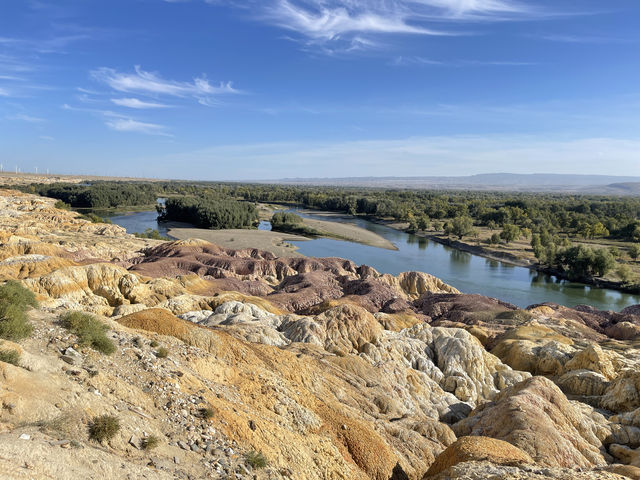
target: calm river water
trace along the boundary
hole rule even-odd
[[[350,242],[321,238],[308,241],[295,242],[299,252],[306,256],[323,257],[340,257],[352,260],[356,263],[369,265],[384,273],[397,274],[406,271],[421,271],[430,273],[466,293],[477,293],[506,301],[522,307],[537,303],[552,302],[571,307],[580,304],[588,304],[600,309],[618,311],[627,306],[640,303],[640,295],[631,295],[608,289],[601,289],[578,283],[569,282],[522,267],[513,266],[450,248],[424,238],[402,232],[383,225],[356,218],[340,218],[335,221],[347,221],[385,237],[396,245],[397,251],[376,248]],[[157,229],[164,235],[168,234],[166,227],[156,221],[157,213],[153,211],[110,217],[113,222],[126,228],[129,233],[142,232],[147,228]],[[332,218],[305,213],[295,212],[303,216],[325,220],[332,220]],[[260,229],[270,229],[269,222],[262,222]]]

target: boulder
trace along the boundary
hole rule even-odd
[[[585,369],[573,370],[566,373],[556,380],[556,384],[566,393],[571,395],[588,396],[602,396],[609,384],[607,378],[600,373]]]
[[[606,436],[594,419],[568,401],[566,397],[556,385],[545,377],[533,377],[504,390],[491,402],[485,403],[472,412],[470,416],[454,425],[454,431],[458,436],[469,435],[488,436],[506,441],[520,448],[532,456],[537,463],[548,466],[573,468],[578,467],[588,468],[606,464],[604,447],[601,439]]]
[[[557,375],[563,372],[565,363],[570,360],[575,351],[572,340],[556,332],[550,328],[536,323],[517,327],[507,331],[502,335],[496,338],[491,352],[511,367],[518,370],[527,371],[535,375]]]
[[[624,371],[609,385],[601,399],[600,404],[602,408],[615,412],[628,412],[640,407],[640,372],[634,369],[629,369]]]
[[[640,333],[640,326],[634,324],[629,322],[618,322],[620,323],[613,324],[605,328],[605,334],[610,337],[615,339],[622,340],[630,340],[636,338]]]
[[[604,352],[600,346],[596,344],[592,344],[574,355],[574,357],[565,364],[564,369],[567,372],[574,370],[588,370],[603,375],[608,381],[613,379],[618,376],[611,358],[611,354]]]
[[[504,441],[492,438],[480,436],[467,436],[459,439],[454,443],[448,447],[438,456],[425,475],[425,479],[438,474],[447,469],[462,462],[475,461],[488,461],[493,464],[504,465],[509,465],[532,464],[534,462],[530,455],[511,444]]]

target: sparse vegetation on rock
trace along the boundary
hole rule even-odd
[[[17,350],[11,349],[0,349],[0,362],[8,363],[15,366],[19,366],[20,358],[20,354]]]
[[[89,438],[101,443],[112,439],[117,434],[120,429],[120,423],[117,417],[107,414],[93,418],[89,426]]]
[[[248,465],[255,469],[261,469],[267,466],[267,460],[265,456],[260,452],[254,451],[249,451],[245,456],[245,460]]]
[[[16,281],[11,280],[0,286],[0,338],[15,341],[28,337],[32,331],[32,327],[29,322],[26,315],[26,310],[30,307],[37,307],[38,304],[33,293]]]
[[[157,447],[160,443],[160,439],[158,436],[154,435],[150,435],[142,439],[141,443],[141,447],[145,450],[151,450]]]
[[[157,358],[167,358],[169,354],[169,350],[168,349],[164,347],[159,347],[155,353],[155,354]]]
[[[109,329],[105,324],[94,317],[93,315],[76,311],[71,311],[64,314],[60,317],[60,322],[62,326],[76,335],[80,344],[89,346],[102,353],[109,355],[116,351],[116,347],[112,340],[107,337],[106,333]]]

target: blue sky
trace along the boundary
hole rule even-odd
[[[640,2],[633,0],[590,1],[452,0],[3,0],[0,6],[0,162],[7,169],[72,173],[220,180],[269,179],[287,177],[458,175],[492,172],[532,173],[536,172],[640,175]]]

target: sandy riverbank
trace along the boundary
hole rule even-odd
[[[279,257],[291,257],[293,256],[302,257],[303,255],[297,252],[297,247],[287,242],[296,241],[304,241],[309,239],[301,236],[263,230],[230,229],[226,230],[214,230],[194,228],[171,228],[168,232],[171,237],[178,239],[197,238],[202,239],[223,247],[236,249],[255,248],[268,251]]]
[[[300,209],[299,213],[307,213],[325,217],[329,220],[312,219],[303,217],[303,224],[322,233],[324,237],[364,244],[370,246],[392,250],[397,250],[396,246],[390,241],[378,234],[370,231],[348,222],[349,217],[331,212]],[[274,212],[283,209],[273,205],[259,204],[260,217],[265,220],[269,220]]]

